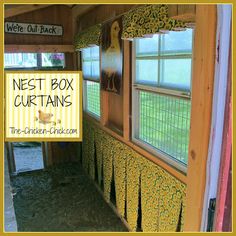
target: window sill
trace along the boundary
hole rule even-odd
[[[93,113],[88,111],[89,110],[83,110],[83,113],[84,115],[89,117],[93,119],[98,122],[100,122],[100,117]]]
[[[162,152],[156,148],[145,142],[139,139],[135,138],[133,138],[132,141],[134,144],[140,147],[146,151],[150,153],[156,157],[157,158],[159,158],[165,162],[168,162],[168,166],[169,165],[173,168],[174,168],[180,172],[184,174],[188,173],[187,172],[187,165],[184,164],[170,156],[169,155]]]
[[[121,137],[123,137],[123,130],[115,125],[111,122],[109,122],[104,126]]]

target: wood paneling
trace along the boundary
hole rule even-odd
[[[169,17],[176,19],[183,20],[187,22],[195,22],[196,9],[196,5],[192,4],[185,5],[180,4],[182,5],[169,5],[168,12]]]
[[[60,52],[58,53],[67,52],[74,52],[74,46],[72,45],[27,45],[9,44],[5,44],[4,47],[4,51],[5,53],[9,53],[13,52],[15,53],[19,52],[21,53],[26,52],[31,53],[29,52],[36,53],[47,53],[45,52],[55,53]]]
[[[169,5],[168,8],[168,16],[174,16],[178,15],[178,5]]]
[[[7,5],[9,4],[5,5],[4,16],[4,18],[7,18],[18,15],[33,11],[48,7],[49,6],[51,5],[42,5],[44,4],[40,5],[34,4],[33,5],[29,4],[25,5]]]
[[[119,132],[120,130],[122,134],[123,130],[123,97],[124,96],[113,93],[108,92],[108,104],[109,108],[108,113],[108,124],[111,128],[118,129]]]
[[[112,4],[107,4],[105,5],[100,5],[96,7],[78,19],[78,31],[85,29],[93,25],[104,22],[122,14],[128,11],[136,6],[137,5],[119,4],[120,5]]]
[[[107,124],[108,120],[108,99],[109,101],[108,96],[109,98],[108,94],[109,96],[108,92],[101,90],[100,97],[100,102],[101,112],[101,116],[100,121],[103,126],[105,126]]]
[[[74,56],[75,53],[65,53],[65,60],[66,64],[64,70],[69,71],[74,71],[76,68],[76,62]]]
[[[188,160],[187,183],[186,213],[185,216],[184,231],[199,231],[201,223],[202,216],[203,200],[205,191],[206,177],[206,167],[208,152],[209,140],[211,123],[212,101],[214,77],[215,52],[216,50],[215,46],[216,32],[216,5],[197,5],[196,10],[196,23],[194,44],[193,65],[192,88],[191,123],[190,133],[189,154]]]
[[[72,142],[64,143],[61,145],[57,142],[51,142],[47,144],[50,146],[51,155],[51,161],[52,165],[55,165],[60,163],[71,162],[78,162],[79,160],[78,146],[78,142]]]
[[[18,22],[23,23],[32,23],[47,24],[51,24],[62,25],[64,31],[62,36],[56,36],[34,35],[25,35],[13,34],[5,33],[5,44],[24,45],[45,45],[43,44],[51,45],[55,44],[56,45],[71,45],[73,41],[72,32],[72,25],[71,27],[72,19],[72,10],[68,6],[60,5],[53,5],[46,8],[12,17],[8,18],[6,21]]]
[[[74,5],[72,9],[72,37],[74,38],[75,35],[77,31],[78,26],[77,22],[77,18],[82,15],[86,13],[96,7],[98,5],[94,5],[90,4],[88,5]]]

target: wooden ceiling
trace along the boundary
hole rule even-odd
[[[5,9],[4,14],[4,18],[7,18],[15,16],[29,12],[37,10],[51,6],[50,4],[6,4],[4,5]],[[96,5],[89,4],[91,5],[82,5],[66,4],[62,4],[74,10],[76,10],[76,12],[78,15],[78,16],[83,14],[85,13],[96,6]]]

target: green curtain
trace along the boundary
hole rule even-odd
[[[122,39],[132,39],[138,37],[144,37],[144,36],[158,33],[162,33],[166,31],[175,31],[184,30],[186,27],[185,23],[179,20],[172,19],[168,17],[168,5],[144,5],[144,6],[136,8],[130,11],[123,16],[123,24]]]
[[[77,51],[90,46],[95,46],[95,45],[99,46],[100,45],[101,31],[101,24],[97,24],[97,25],[92,26],[83,31],[79,32],[75,37],[74,44],[76,52]]]

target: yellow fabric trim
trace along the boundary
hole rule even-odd
[[[92,26],[85,30],[78,33],[75,37],[74,44],[76,52],[77,51],[83,49],[81,48],[86,48],[88,47],[97,45],[98,46],[100,45],[101,31],[101,24],[99,24]]]
[[[122,39],[130,39],[138,37],[144,37],[144,36],[163,32],[168,31],[182,30],[187,27],[184,22],[177,20],[172,19],[168,17],[168,5],[158,5],[152,4],[154,5],[145,5],[141,7],[136,8],[130,11],[123,16],[123,24]]]

